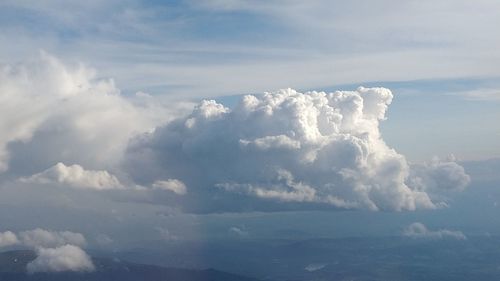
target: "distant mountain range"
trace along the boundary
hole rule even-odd
[[[257,279],[251,278],[212,269],[200,270],[196,270],[173,268],[168,268],[159,266],[138,264],[103,258],[92,258],[96,268],[96,271],[90,273],[72,272],[40,273],[28,274],[26,271],[27,264],[36,258],[36,253],[29,250],[18,250],[0,253],[0,281],[7,281],[75,281],[135,281],[139,280],[156,281],[260,281]]]
[[[470,235],[465,239],[458,239],[451,237],[412,238],[403,236],[373,237],[320,238],[310,239],[275,239],[261,240],[251,239],[207,241],[198,243],[177,241],[155,248],[139,249],[123,252],[113,252],[113,257],[141,264],[154,264],[167,267],[200,268],[213,268],[266,280],[293,280],[336,281],[345,280],[368,281],[459,281],[482,280],[500,280],[500,236],[488,235]],[[151,245],[160,245],[158,241]],[[95,256],[106,256],[102,253]]]
[[[466,239],[446,238],[380,237],[323,238],[302,240],[254,240],[230,241],[226,240],[201,242],[181,241],[164,244],[156,249],[136,249],[124,252],[114,251],[86,251],[92,255],[96,271],[91,273],[81,273],[71,272],[26,274],[26,265],[37,257],[34,251],[12,251],[0,253],[0,281],[136,281],[224,281],[293,280],[336,281],[345,280],[368,281],[447,281],[500,280],[500,236],[489,235],[477,236],[469,235]],[[196,270],[192,269],[213,268],[218,269]]]

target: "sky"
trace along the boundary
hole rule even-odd
[[[42,258],[32,265],[30,270],[44,271],[53,255],[74,255],[79,265],[63,265],[77,271],[93,270],[83,247],[127,247],[131,241],[162,239],[168,240],[240,237],[273,237],[277,232],[310,230],[309,236],[390,235],[400,234],[462,237],[469,233],[500,232],[500,224],[487,221],[495,213],[500,164],[500,68],[498,0],[390,1],[256,1],[234,0],[180,1],[4,1],[0,1],[0,215],[0,245],[22,245],[36,248]],[[483,220],[457,221],[457,211],[468,210],[471,214],[488,213]],[[85,235],[86,242],[72,242],[75,235]],[[487,202],[483,207],[470,203],[478,199]],[[37,237],[51,237],[49,245]],[[383,222],[359,224],[354,221]]]
[[[472,3],[468,1],[374,1],[368,3],[361,1],[316,1],[310,4],[299,1],[244,1],[228,0],[192,1],[71,1],[63,1],[1,1],[0,37],[3,43],[0,49],[0,59],[5,63],[18,63],[37,58],[41,50],[69,64],[81,63],[97,71],[97,77],[112,78],[122,93],[128,95],[143,92],[171,100],[195,100],[232,96],[291,88],[299,90],[350,90],[369,85],[390,87],[398,97],[382,129],[388,141],[414,161],[423,161],[432,156],[444,157],[451,153],[462,159],[485,159],[498,156],[500,135],[494,120],[498,119],[498,106],[500,82],[498,66],[500,57],[493,47],[500,43],[496,30],[498,22],[496,1],[483,0]],[[436,122],[440,122],[439,131],[428,130]],[[411,128],[413,133],[400,134],[402,127]],[[473,143],[478,139],[486,140],[478,147]]]

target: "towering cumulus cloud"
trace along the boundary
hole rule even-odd
[[[418,208],[437,208],[436,204],[425,191],[426,180],[420,180],[418,186],[411,186],[410,169],[405,157],[386,145],[379,132],[379,122],[385,119],[386,111],[393,98],[391,91],[384,88],[360,88],[355,91],[317,92],[300,93],[289,88],[260,96],[246,95],[232,111],[214,101],[202,101],[187,118],[180,118],[135,140],[128,150],[128,158],[131,164],[129,170],[136,180],[151,183],[157,180],[172,178],[181,180],[190,190],[195,189],[199,197],[201,193],[206,201],[214,200],[217,209],[234,210],[252,208],[268,208],[270,203],[277,203],[278,208],[301,205],[316,208],[363,208],[373,210],[414,210]],[[447,185],[447,180],[461,179],[456,175],[457,169],[441,168],[432,179],[439,177],[439,184]],[[190,207],[203,209],[208,207],[206,202],[191,200]],[[144,172],[139,167],[153,167]],[[426,169],[420,169],[424,174]]]
[[[152,106],[154,97],[142,94],[137,97],[124,97],[111,80],[97,79],[93,71],[83,66],[68,66],[43,53],[41,58],[28,63],[2,66],[0,72],[0,180],[18,178],[23,185],[56,185],[84,189],[125,191],[150,189],[153,203],[167,204],[191,212],[357,208],[373,210],[414,210],[420,208],[436,208],[441,204],[435,198],[443,198],[443,192],[464,190],[470,180],[461,166],[452,161],[435,161],[420,165],[409,165],[404,156],[387,146],[378,129],[393,98],[391,91],[384,88],[359,88],[355,91],[317,92],[300,93],[291,89],[255,96],[245,95],[234,108],[230,109],[214,101],[203,101],[188,114],[172,120],[167,107]]]

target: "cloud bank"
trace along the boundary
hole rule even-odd
[[[314,92],[303,93],[288,89],[257,95],[246,95],[231,109],[212,100],[204,100],[188,114],[169,120],[164,111],[151,106],[154,97],[143,93],[128,98],[121,95],[112,80],[97,79],[93,71],[83,66],[68,66],[43,53],[40,59],[24,64],[2,66],[0,77],[0,177],[17,179],[29,185],[45,184],[97,190],[124,189],[128,200],[138,200],[168,205],[189,212],[229,212],[317,209],[359,209],[396,211],[437,208],[442,205],[435,195],[441,190],[463,190],[470,180],[461,166],[452,161],[434,160],[428,164],[410,165],[403,156],[385,143],[379,129],[394,96],[389,89],[361,87],[354,91]],[[148,194],[135,195],[133,190],[152,191]]]
[[[415,222],[406,227],[403,232],[403,235],[413,238],[437,239],[444,239],[448,238],[460,240],[464,240],[468,238],[460,231],[455,231],[444,229],[433,231],[428,229],[423,223]]]
[[[42,272],[53,272],[70,271],[87,272],[94,271],[95,268],[89,256],[79,247],[72,245],[66,245],[55,248],[42,248],[37,251],[38,257],[27,265],[27,270],[29,273]]]
[[[169,179],[167,180],[160,180],[156,181],[152,184],[153,189],[160,190],[167,190],[179,195],[183,195],[187,193],[187,188],[183,182],[175,179]]]
[[[191,190],[209,202],[214,197],[219,211],[249,208],[248,202],[255,202],[254,206],[276,203],[280,206],[290,204],[332,208],[360,208],[372,210],[391,210],[395,211],[438,208],[440,202],[435,202],[426,191],[430,188],[463,189],[468,184],[469,178],[458,164],[451,161],[442,163],[436,160],[428,166],[410,166],[404,157],[384,142],[379,130],[379,123],[386,119],[386,112],[393,98],[391,91],[384,88],[359,88],[355,91],[317,92],[300,93],[290,88],[259,96],[245,95],[233,110],[213,101],[202,101],[188,117],[179,118],[166,125],[135,139],[127,150],[128,171],[136,181],[148,184],[164,177],[179,179]],[[193,197],[197,206],[209,204]],[[219,205],[222,197],[228,200]],[[152,167],[145,171],[138,167]],[[236,198],[234,205],[228,202]]]
[[[305,271],[312,272],[320,270],[326,267],[328,265],[325,263],[314,263],[316,264],[311,264],[307,265],[304,269]]]

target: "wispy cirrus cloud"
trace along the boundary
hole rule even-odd
[[[464,91],[452,94],[457,94],[463,97],[468,100],[477,101],[500,101],[500,88],[486,89],[482,88],[484,89],[476,89],[468,91]]]

